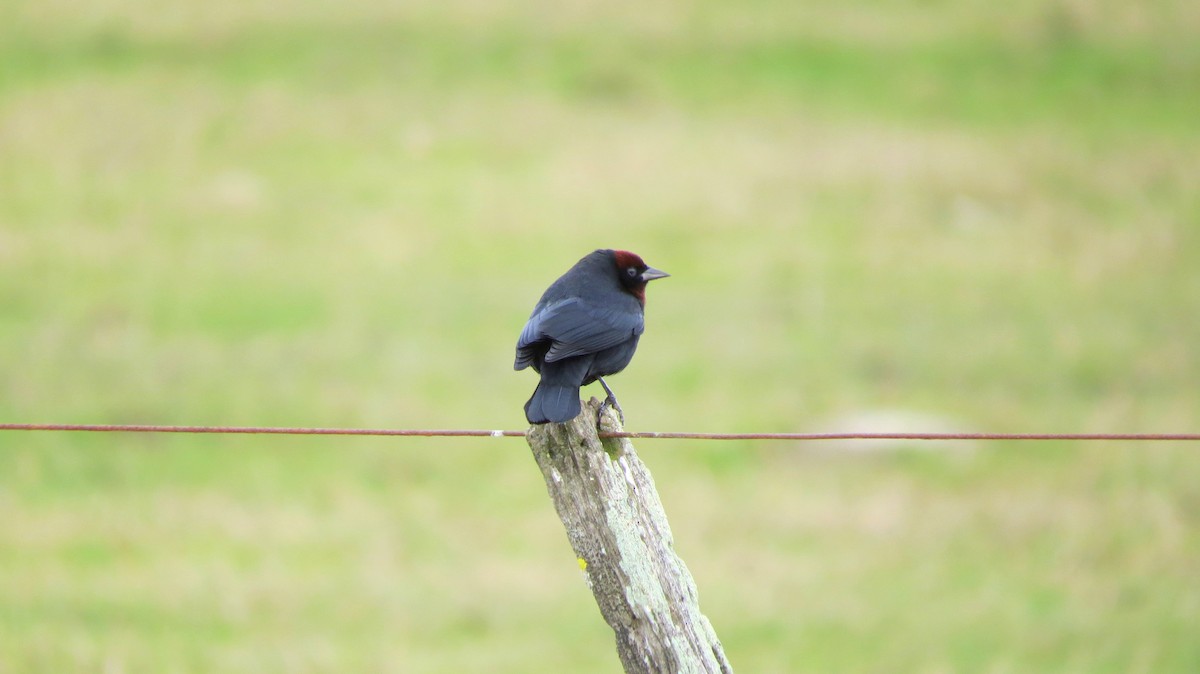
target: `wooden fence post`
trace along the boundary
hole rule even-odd
[[[700,612],[696,584],[682,560],[675,554],[670,527],[650,474],[628,439],[598,439],[598,400],[590,400],[576,419],[565,423],[534,426],[526,436],[546,482],[548,490],[602,614],[615,633],[618,654],[627,674],[733,673],[710,621]],[[614,412],[609,408],[600,419],[604,431],[622,430]]]

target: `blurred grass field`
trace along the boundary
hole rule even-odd
[[[864,2],[539,3],[223,0],[207,3],[15,1],[0,10],[0,421],[518,428],[534,377],[511,371],[514,340],[540,291],[579,257],[597,247],[629,248],[674,276],[650,289],[647,333],[630,369],[613,379],[632,430],[803,431],[864,410],[914,410],[977,431],[1200,431],[1200,5],[1184,2]],[[614,672],[612,639],[588,593],[529,453],[522,441],[0,434],[0,672]],[[987,444],[968,451],[843,454],[791,445],[641,441],[684,556],[734,667],[744,672],[1197,672],[1200,663],[1200,448],[1181,444]]]

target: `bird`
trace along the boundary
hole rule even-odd
[[[559,423],[571,420],[580,413],[579,388],[599,380],[607,395],[603,405],[615,407],[623,423],[624,416],[615,396],[603,377],[622,371],[631,361],[644,329],[645,288],[651,280],[669,277],[667,273],[647,265],[640,256],[626,250],[600,249],[586,255],[549,287],[536,304],[518,339],[514,369],[518,371],[530,367],[540,374],[540,381],[523,409],[530,424]]]

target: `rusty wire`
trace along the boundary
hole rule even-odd
[[[821,440],[910,440],[933,441],[960,440],[1031,441],[1200,441],[1200,433],[949,433],[849,432],[795,433],[711,433],[689,432],[625,432],[600,432],[601,438],[658,439],[812,441]],[[527,432],[518,430],[452,429],[385,429],[349,428],[165,425],[0,423],[0,431],[118,432],[123,433],[230,434],[433,437],[524,437]]]

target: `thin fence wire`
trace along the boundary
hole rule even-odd
[[[838,432],[804,433],[711,433],[689,432],[636,432],[600,432],[601,438],[719,440],[810,441],[827,440],[908,440],[931,441],[966,440],[989,441],[1200,441],[1200,433],[942,433]],[[515,430],[454,429],[386,429],[297,427],[97,424],[54,424],[0,423],[0,431],[47,431],[70,432],[209,434],[317,435],[330,436],[467,437],[524,437],[527,431]]]

